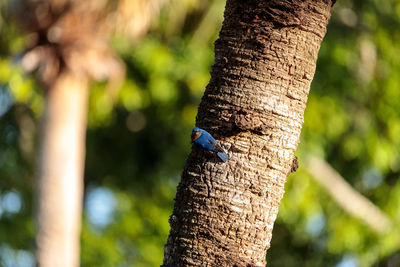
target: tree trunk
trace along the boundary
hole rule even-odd
[[[173,214],[170,218],[171,229],[165,248],[164,266],[264,266],[266,253],[271,241],[273,225],[277,215],[280,201],[284,193],[284,184],[290,171],[298,143],[311,81],[314,75],[319,48],[326,31],[332,2],[327,0],[259,1],[249,1],[227,0],[223,25],[218,39],[215,44],[215,61],[211,73],[211,79],[200,104],[195,124],[214,135],[228,152],[230,158],[227,163],[222,163],[212,154],[194,147],[187,160],[177,192]]]
[[[39,230],[36,238],[37,248],[37,259],[40,266],[50,267],[65,266],[79,266],[80,238],[85,148],[85,139],[89,80],[108,81],[111,96],[115,96],[115,91],[123,80],[125,72],[124,65],[112,52],[107,43],[108,38],[113,33],[115,19],[122,23],[118,28],[135,40],[145,33],[149,25],[150,17],[156,13],[164,0],[110,1],[49,0],[45,1],[26,0],[10,1],[10,12],[23,30],[31,34],[30,43],[21,60],[22,66],[27,72],[37,71],[39,81],[46,87],[45,109],[43,119],[39,164],[37,204],[38,211],[36,217]],[[135,24],[140,19],[143,12],[147,15],[146,20]]]
[[[76,77],[66,69],[57,79],[54,84],[46,93],[44,114],[43,119],[38,189],[38,209],[37,220],[39,231],[37,235],[37,258],[40,266],[46,267],[67,266],[79,266],[80,234],[83,187],[83,177],[85,150],[85,142],[87,109],[88,87],[86,80]]]

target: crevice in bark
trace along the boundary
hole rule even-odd
[[[298,160],[297,156],[294,156],[291,167],[290,173],[292,173],[296,172],[299,166]]]

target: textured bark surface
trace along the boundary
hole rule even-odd
[[[196,125],[208,131],[216,137],[229,154],[230,160],[225,164],[219,161],[213,154],[194,148],[188,158],[177,191],[174,210],[170,218],[171,229],[165,249],[164,266],[264,266],[266,253],[270,245],[273,226],[284,191],[284,183],[292,168],[298,143],[311,81],[314,75],[317,57],[330,15],[332,1],[249,1],[227,0],[224,19],[219,39],[215,42],[215,61],[211,73],[211,79],[199,107]]]
[[[87,82],[67,72],[61,73],[53,87],[49,89],[46,95],[45,107],[42,130],[43,134],[42,138],[38,187],[38,211],[37,216],[39,231],[37,235],[37,258],[40,265],[45,267],[64,266],[79,266],[80,235],[81,217],[83,194],[83,178],[85,150],[85,141],[88,91]]]

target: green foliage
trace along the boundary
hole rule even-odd
[[[399,226],[400,220],[400,184],[398,180],[400,172],[399,138],[400,132],[400,79],[398,75],[400,68],[400,3],[394,0],[376,1],[339,1],[334,7],[327,35],[322,45],[307,107],[300,146],[297,153],[300,160],[300,169],[289,177],[267,258],[270,266],[334,266],[343,259],[353,259],[364,267],[370,265],[400,249],[398,231],[385,236],[376,234],[361,221],[350,216],[313,180],[302,162],[309,154],[316,154],[326,159],[357,190],[379,207]],[[162,262],[164,245],[169,231],[168,218],[172,211],[175,190],[190,146],[188,134],[193,126],[198,104],[208,80],[213,57],[213,42],[217,37],[222,19],[224,1],[173,0],[160,14],[160,19],[142,41],[133,45],[122,36],[115,36],[112,43],[127,67],[127,76],[114,103],[109,96],[104,84],[94,84],[90,90],[85,177],[86,188],[108,188],[117,201],[109,223],[99,228],[90,218],[90,205],[86,204],[82,229],[82,266],[157,266]],[[0,19],[0,89],[12,96],[5,114],[0,114],[0,199],[9,192],[19,192],[23,205],[17,213],[0,212],[0,265],[5,265],[1,247],[6,244],[15,250],[33,251],[34,234],[32,200],[33,196],[38,119],[43,109],[43,94],[31,76],[25,76],[9,56],[22,51],[25,42],[12,25]],[[87,189],[85,203],[88,203],[91,191]],[[0,93],[0,104],[5,97]]]

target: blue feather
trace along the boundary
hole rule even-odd
[[[218,157],[224,162],[226,162],[229,158],[229,156],[224,152],[217,152]]]
[[[226,154],[218,143],[213,136],[206,131],[197,127],[194,127],[192,131],[192,143],[205,149],[209,151],[216,152],[219,158],[224,162],[226,162],[229,158],[230,157]]]

